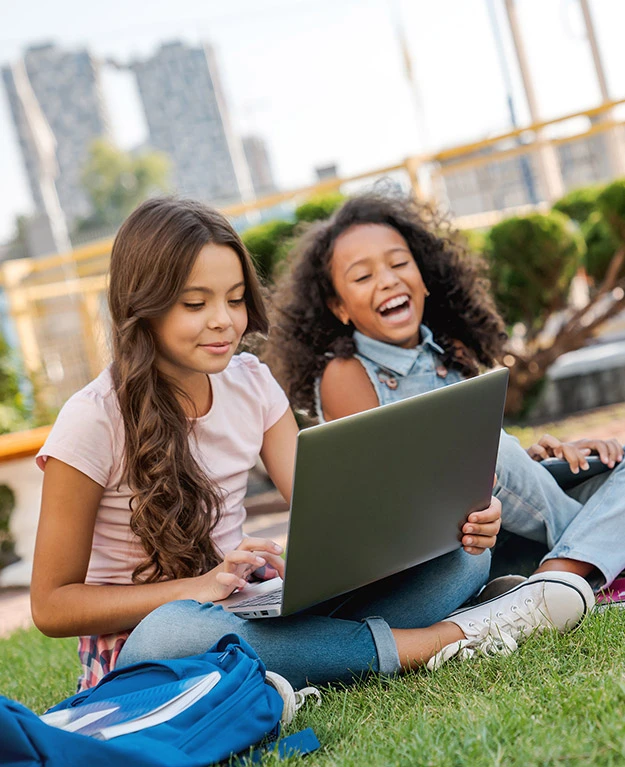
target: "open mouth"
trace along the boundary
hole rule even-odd
[[[381,316],[387,319],[400,319],[408,315],[410,311],[411,303],[410,297],[405,294],[403,295],[394,297],[389,299],[380,305],[377,310]]]

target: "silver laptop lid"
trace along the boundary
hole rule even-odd
[[[490,500],[509,371],[502,369],[398,402],[304,430],[299,433],[288,541],[282,615],[289,614],[439,556],[460,546],[460,529],[470,512],[488,507]]]

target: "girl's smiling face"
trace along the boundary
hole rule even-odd
[[[207,244],[200,250],[184,289],[173,306],[163,316],[151,321],[157,344],[157,364],[160,370],[170,376],[185,388],[195,380],[204,378],[206,374],[218,373],[225,369],[236,350],[249,322],[245,300],[245,282],[241,262],[233,249],[225,245]]]
[[[400,233],[392,227],[378,224],[359,224],[350,228],[337,238],[330,263],[330,274],[337,296],[329,302],[329,308],[342,323],[350,321],[359,332],[374,339],[406,348],[413,348],[419,343],[419,332],[427,291],[419,269],[406,242]]]

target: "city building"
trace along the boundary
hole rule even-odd
[[[437,199],[444,202],[454,216],[460,217],[533,205],[547,198],[541,183],[536,152],[530,146],[526,155],[504,158],[499,156],[499,151],[513,148],[513,141],[509,145],[489,147],[441,162],[434,177],[434,192]],[[561,139],[554,143],[555,157],[564,192],[583,186],[609,181],[615,175],[610,163],[604,134]],[[485,161],[477,165],[473,161],[481,158]],[[492,161],[487,160],[492,154]],[[466,160],[466,167],[461,167]]]
[[[90,204],[82,188],[81,173],[91,144],[95,138],[109,135],[109,125],[101,89],[97,61],[85,50],[72,52],[62,50],[52,43],[28,48],[22,60],[13,65],[3,67],[3,78],[33,199],[36,214],[45,213],[48,206],[42,196],[42,175],[41,147],[37,145],[37,135],[43,135],[41,116],[52,136],[52,152],[57,168],[55,183],[58,201],[70,227],[77,218],[90,215]]]
[[[266,142],[263,138],[255,135],[250,135],[243,138],[243,147],[246,160],[249,170],[253,189],[256,197],[260,197],[268,195],[276,191],[276,187]]]
[[[208,45],[193,47],[181,42],[172,42],[161,46],[157,53],[148,59],[131,63],[130,68],[135,73],[149,130],[149,142],[152,147],[167,153],[172,161],[172,178],[176,192],[209,202],[222,204],[249,199],[253,193],[252,185],[241,141],[232,128],[213,49]]]

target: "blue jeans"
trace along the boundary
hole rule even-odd
[[[502,503],[502,529],[545,544],[550,550],[543,560],[557,558],[568,558],[593,564],[600,572],[603,580],[597,585],[609,584],[625,567],[625,460],[610,472],[593,477],[567,492],[563,491],[549,473],[529,456],[514,437],[502,431],[496,471],[498,479],[494,494]]]
[[[396,673],[401,666],[391,628],[417,628],[429,626],[445,618],[477,592],[487,580],[490,563],[490,552],[475,557],[460,549],[431,561],[315,606],[290,617],[247,621],[225,611],[218,605],[187,600],[168,603],[151,612],[131,633],[118,659],[117,668],[147,659],[170,659],[204,652],[226,633],[237,633],[253,647],[269,669],[286,677],[296,689],[309,683],[351,682],[373,671],[388,674]]]

